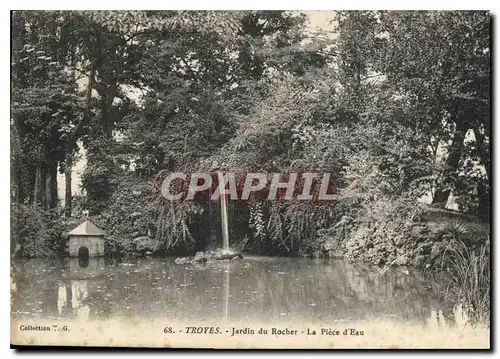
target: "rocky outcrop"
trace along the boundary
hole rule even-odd
[[[221,253],[215,256],[216,261],[217,260],[234,260],[241,259],[244,257],[239,253]]]
[[[426,259],[419,256],[419,260],[414,261],[415,257],[424,254],[432,237],[428,230],[423,227],[405,230],[399,228],[399,232],[387,230],[387,228],[374,226],[363,224],[358,229],[346,242],[345,246],[347,259],[354,261],[360,261],[370,263],[375,265],[398,266],[406,266],[412,264],[422,264]]]
[[[190,259],[185,257],[181,257],[177,258],[173,261],[177,264],[186,264],[190,262]]]
[[[145,254],[146,253],[154,253],[156,250],[156,241],[150,237],[148,236],[140,236],[133,239],[132,242],[134,246],[134,248],[136,252]]]
[[[196,253],[194,257],[187,257],[177,258],[173,261],[177,264],[185,264],[189,263],[194,264],[206,263],[215,260],[233,260],[242,259],[243,257],[241,253],[237,253],[229,252],[228,253],[220,251],[213,251],[201,252],[201,251]]]
[[[458,239],[462,241],[472,248],[481,244],[488,236],[489,227],[460,214],[455,218],[447,210],[444,216],[442,212],[429,214],[420,221],[406,226],[396,226],[389,222],[371,222],[363,223],[345,242],[345,257],[351,261],[359,261],[377,265],[400,267],[409,266],[419,268],[426,268],[433,267],[445,255],[453,240]]]
[[[192,262],[197,263],[206,263],[208,261],[208,257],[206,256],[205,252],[197,252],[192,260]]]
[[[345,254],[345,249],[342,242],[343,238],[343,231],[339,229],[340,225],[332,228],[318,230],[318,241],[318,247],[313,250],[311,256],[314,257],[335,258],[338,259],[344,258]]]

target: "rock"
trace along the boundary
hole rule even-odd
[[[177,258],[173,261],[177,264],[185,264],[189,262],[189,259],[187,258],[182,257],[184,258]]]
[[[427,256],[423,255],[418,255],[412,259],[411,264],[413,266],[417,268],[422,268],[427,258]]]
[[[197,260],[194,259],[190,261],[192,262],[190,263],[195,264],[206,263],[208,261],[207,258],[201,258]]]
[[[398,256],[394,262],[394,265],[401,266],[405,266],[407,265],[409,261],[407,256],[401,255],[399,256]]]
[[[194,263],[203,263],[207,262],[208,259],[205,253],[203,252],[196,252],[195,256],[192,261]]]
[[[344,256],[344,250],[342,247],[342,243],[336,239],[332,237],[328,237],[328,239],[323,243],[322,248],[322,252],[326,257],[331,258],[343,258]]]
[[[333,237],[329,237],[324,241],[323,248],[328,251],[333,249],[339,246],[339,242],[334,238]]]
[[[215,259],[220,260],[225,260],[234,259],[235,257],[239,257],[239,259],[243,259],[243,256],[239,253],[218,253],[217,255],[216,253]]]
[[[196,264],[205,263],[209,260],[207,258],[203,257],[204,258],[195,259],[191,260],[191,263]]]
[[[132,243],[133,242],[135,246],[135,250],[139,252],[144,252],[148,251],[155,252],[155,247],[154,249],[155,244],[154,240],[148,236],[141,236],[133,239]]]

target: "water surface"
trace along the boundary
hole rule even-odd
[[[352,321],[365,321],[381,319],[390,319],[415,324],[428,323],[429,319],[448,311],[432,288],[432,284],[417,274],[406,274],[397,270],[382,271],[378,268],[361,268],[339,260],[327,261],[297,258],[246,257],[242,260],[199,264],[176,264],[173,259],[143,258],[118,261],[101,258],[91,259],[88,263],[79,263],[77,259],[52,260],[42,259],[23,260],[12,263],[15,287],[12,293],[12,311],[17,317],[29,319],[49,319],[72,318],[91,320],[126,317],[150,318],[155,317],[169,317],[192,322],[208,322],[212,320],[243,321],[250,319],[275,323],[300,320],[325,324]]]

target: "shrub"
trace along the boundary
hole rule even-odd
[[[447,274],[446,276],[441,276],[441,284],[444,295],[446,299],[450,299],[463,308],[469,319],[470,324],[485,323],[489,323],[490,303],[490,282],[491,278],[490,255],[491,255],[489,238],[480,246],[475,248],[461,238],[464,234],[459,232],[459,237],[452,239],[448,244],[442,255],[439,269]]]
[[[358,227],[348,239],[345,244],[347,258],[350,260],[359,260],[378,265],[390,264],[406,265],[414,254],[416,254],[419,243],[411,234],[413,228],[418,224],[423,210],[411,200],[404,197],[394,198],[385,197],[372,202],[371,205],[362,216],[357,219]]]
[[[20,248],[24,257],[52,256],[63,253],[65,248],[65,240],[64,233],[68,230],[64,221],[56,210],[45,210],[38,206],[34,207],[20,204],[12,205],[11,212],[11,237],[12,249],[17,247]]]

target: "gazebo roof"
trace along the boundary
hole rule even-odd
[[[81,235],[86,236],[84,235],[95,236],[104,236],[104,231],[99,228],[95,225],[89,221],[87,220],[78,226],[68,233],[70,236],[73,235]]]

